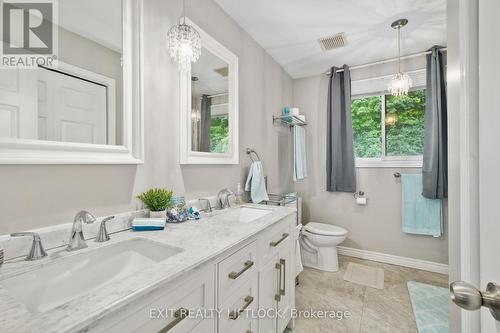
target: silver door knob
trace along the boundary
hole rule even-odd
[[[489,308],[492,315],[497,321],[500,321],[500,286],[494,283],[488,283],[486,291],[480,291],[471,284],[461,281],[450,283],[450,296],[452,301],[460,307],[466,310],[472,311],[479,310],[482,306]]]

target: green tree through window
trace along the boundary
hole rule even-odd
[[[224,116],[215,116],[211,118],[210,136],[211,138],[210,148],[210,152],[215,153],[229,153],[229,131],[228,116],[226,115]]]
[[[425,89],[411,91],[407,96],[396,97],[391,95],[381,96],[375,96],[356,98],[352,99],[352,119],[355,155],[359,158],[382,158],[382,149],[384,149],[385,156],[395,157],[416,156],[422,155],[423,151],[424,135],[425,103]],[[385,99],[385,124],[382,124],[382,104]],[[386,146],[382,147],[382,126],[385,126],[385,137]]]
[[[366,97],[352,100],[352,121],[354,142],[355,156],[357,157],[372,158],[381,157],[381,104],[382,100],[381,96],[375,96],[371,97]]]
[[[389,156],[417,156],[423,154],[424,136],[425,104],[425,90],[411,91],[407,96],[396,97],[394,96],[386,96],[386,155]],[[395,119],[395,124],[388,123],[387,119]]]

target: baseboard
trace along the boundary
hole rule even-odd
[[[428,271],[443,274],[448,274],[448,265],[423,260],[404,257],[370,251],[346,247],[338,246],[338,253],[341,255],[349,256],[367,260],[375,261],[390,264],[396,265]]]

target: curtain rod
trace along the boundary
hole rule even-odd
[[[219,93],[221,94],[215,94],[207,96],[210,98],[219,97],[226,96],[229,94],[227,93]]]
[[[393,62],[398,60],[398,57],[394,57],[396,58],[392,58],[380,61],[363,64],[350,67],[350,70],[359,69],[369,67],[376,65],[388,63]],[[433,51],[426,51],[424,52],[423,52],[412,54],[406,56],[402,56],[401,59],[402,60],[413,58],[429,54]],[[327,75],[330,75],[332,71],[328,71],[323,74]],[[447,51],[447,47],[439,49],[442,51]],[[345,71],[342,69],[339,69],[336,71],[337,73]]]

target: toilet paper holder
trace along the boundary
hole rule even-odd
[[[365,194],[365,192],[363,191],[358,191],[354,193],[354,198],[357,199],[359,197],[363,197]]]

